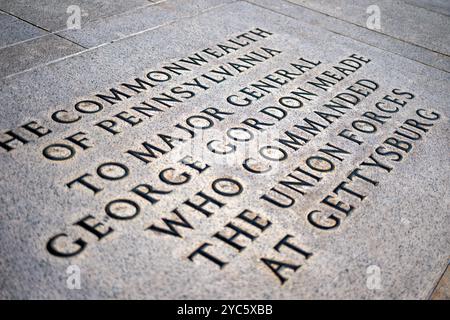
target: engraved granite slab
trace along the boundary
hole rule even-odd
[[[349,298],[428,298],[448,264],[450,241],[448,130],[449,77],[448,73],[240,0],[206,12],[0,81],[2,116],[0,120],[0,242],[0,298],[232,298],[236,299]]]

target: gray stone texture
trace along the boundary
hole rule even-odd
[[[145,0],[129,0],[125,1],[103,0],[42,0],[38,1],[22,0],[0,0],[0,9],[13,15],[18,16],[25,20],[49,31],[58,31],[66,28],[68,18],[70,15],[67,11],[68,6],[76,5],[80,7],[82,12],[82,22],[92,21],[102,17],[105,17],[120,13],[134,8],[141,7],[151,4],[151,1]]]
[[[33,38],[44,35],[45,31],[29,24],[14,17],[5,13],[0,12],[0,30],[1,28],[0,37],[0,48],[19,42],[21,42]]]
[[[366,11],[369,6],[376,5],[379,7],[381,15],[381,28],[380,32],[396,38],[434,51],[448,56],[450,53],[450,34],[442,30],[450,30],[450,21],[447,16],[432,11],[426,10],[399,0],[383,0],[379,1],[365,0],[356,1],[346,0],[336,0],[332,1],[324,0],[289,0],[289,1],[340,19],[366,28],[369,15]]]
[[[86,22],[80,30],[65,30],[59,33],[62,36],[86,47],[91,48],[141,32],[167,24],[169,24],[179,19],[188,17],[200,13],[205,10],[235,1],[233,0],[172,0],[159,3],[154,5],[129,11],[122,14],[109,17],[102,18],[92,22]]]
[[[0,80],[0,98],[2,102],[1,132],[36,119],[53,130],[52,136],[25,145],[10,153],[0,152],[0,244],[0,298],[63,298],[288,299],[340,298],[349,299],[421,299],[429,297],[448,263],[450,243],[449,220],[450,164],[448,160],[449,131],[448,112],[450,78],[448,73],[358,40],[326,30],[320,24],[272,11],[244,1],[237,1],[205,12],[189,19],[184,19]],[[226,96],[301,57],[323,61],[322,65],[285,86],[280,91],[246,107],[233,109],[233,116],[215,126],[213,132],[205,132],[205,142],[258,112],[261,108],[275,104],[280,96],[289,92],[353,53],[369,57],[372,62],[299,110],[289,111],[289,116],[266,134],[282,132],[359,79],[372,79],[380,83],[380,89],[344,116],[324,133],[283,162],[274,174],[267,176],[250,175],[238,164],[221,163],[220,156],[210,156],[211,169],[152,206],[144,205],[140,216],[130,221],[107,221],[115,230],[113,235],[101,241],[73,227],[74,222],[90,213],[103,222],[105,202],[120,196],[129,197],[128,191],[139,183],[157,181],[159,172],[179,159],[170,154],[144,166],[127,158],[123,152],[160,132],[170,133],[174,124],[208,107],[227,107]],[[335,176],[325,179],[320,187],[290,208],[282,210],[261,201],[260,197],[305,159],[344,128],[394,87],[413,92],[416,98],[354,153],[349,161],[341,163]],[[433,109],[443,116],[405,158],[387,175],[374,175],[381,183],[375,188],[361,188],[369,195],[336,231],[322,231],[312,227],[306,220],[306,214],[381,142],[420,107]],[[86,115],[75,125],[56,125],[49,120],[51,113],[60,109],[71,108],[75,103],[128,81],[244,32],[257,27],[270,30],[274,35],[241,50],[114,106],[110,106],[97,115]],[[189,80],[261,46],[280,49],[283,53],[196,97],[164,112],[156,118],[114,137],[94,128],[94,124],[174,86]],[[226,206],[208,219],[192,218],[196,228],[181,239],[156,235],[144,229],[200,190],[209,190],[212,179],[225,176],[240,180],[245,190],[238,198],[226,198]],[[245,208],[260,212],[274,224],[241,253],[226,248],[224,253],[231,263],[222,270],[204,260],[189,261],[186,257]],[[274,244],[287,233],[315,254],[281,286],[273,273],[261,264],[260,257],[272,255]],[[69,190],[64,184],[86,172],[94,172],[99,164],[108,161],[126,162],[130,169],[130,176],[125,180],[104,185],[106,190],[96,197],[82,190]],[[63,163],[53,163],[42,158],[42,147],[79,131],[89,132],[96,146]],[[82,236],[90,242],[87,249],[78,256],[67,259],[57,258],[46,252],[45,244],[57,232],[68,232],[74,237]],[[437,25],[433,25],[435,33],[426,40],[420,34],[409,39],[438,51],[446,51],[449,45],[446,35],[437,40]],[[81,290],[68,290],[66,268],[75,264],[81,269]],[[367,269],[372,265],[381,269],[381,288],[372,291],[367,285]],[[94,36],[86,36],[90,44],[99,43],[116,35],[100,34],[98,43]],[[188,145],[180,145],[176,154],[183,155],[192,153]],[[427,64],[433,65],[423,50]],[[444,70],[446,61],[439,64]]]
[[[283,14],[293,18],[299,19],[312,25],[324,28],[328,30],[376,47],[402,56],[430,66],[450,72],[450,59],[447,55],[434,52],[429,49],[409,43],[391,36],[387,34],[367,29],[364,24],[361,26],[347,22],[330,15],[321,13],[315,10],[309,9],[308,7],[298,5],[292,2],[284,1],[258,0],[248,0],[255,4]],[[448,34],[444,25],[440,30],[440,36],[448,43]],[[427,22],[428,17],[418,17],[419,24]],[[359,8],[365,12],[363,7]]]
[[[405,0],[407,3],[412,5],[432,11],[450,16],[450,2],[446,0]]]
[[[446,270],[440,279],[431,297],[432,300],[450,300],[450,269],[448,266]]]
[[[198,14],[205,10],[232,2],[232,0],[188,0],[164,1],[160,3],[154,3],[144,0],[131,2],[112,2],[104,1],[75,3],[94,14],[82,16],[81,29],[68,29],[62,24],[68,17],[67,12],[60,15],[55,14],[73,3],[60,2],[56,3],[44,2],[44,6],[30,8],[31,4],[23,2],[4,2],[3,8],[20,15],[21,19],[28,19],[29,23],[7,14],[0,14],[0,25],[5,31],[0,37],[0,57],[3,62],[0,68],[0,77],[4,77],[27,70],[86,49],[104,45],[175,21],[179,19]],[[40,28],[51,30],[63,30],[52,35]],[[39,22],[35,16],[41,17],[45,13],[46,20]],[[35,22],[39,27],[30,24]],[[12,46],[17,43],[17,47]]]
[[[0,61],[2,61],[0,65],[0,78],[10,76],[16,73],[22,72],[28,69],[36,67],[63,57],[65,57],[83,50],[82,47],[53,34],[47,34],[47,35],[39,37],[7,47],[0,48]]]

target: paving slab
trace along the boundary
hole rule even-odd
[[[37,67],[60,58],[82,51],[85,48],[52,34],[49,34],[37,37],[24,42],[17,43],[11,46],[0,48],[0,79],[16,73],[22,72],[31,68]]]
[[[240,0],[182,20],[0,80],[0,98],[4,109],[0,121],[0,210],[3,216],[0,222],[0,298],[54,298],[297,299],[302,298],[427,299],[447,266],[450,253],[449,171],[448,73],[325,29]]]
[[[392,37],[386,34],[382,33],[354,24],[348,22],[295,3],[286,1],[256,0],[247,0],[250,2],[269,9],[314,25],[368,44],[390,52],[395,53],[416,61],[445,71],[450,72],[450,58],[446,55],[431,51],[425,48]]]
[[[14,15],[19,17],[24,20],[50,31],[57,31],[67,28],[67,22],[73,15],[78,13],[76,6],[80,9],[81,26],[86,22],[95,20],[102,17],[114,15],[137,7],[141,7],[150,4],[152,1],[144,0],[129,0],[125,1],[103,0],[44,0],[40,1],[20,0],[11,1],[9,0],[0,0],[0,9]]]
[[[446,0],[406,0],[405,2],[412,5],[442,14],[450,16],[450,2]]]
[[[450,30],[450,17],[415,6],[402,1],[381,0],[376,2],[369,0],[354,1],[348,0],[336,0],[332,1],[322,0],[289,0],[289,2],[295,3],[317,11],[363,27],[369,28],[369,26],[376,27],[376,25],[370,23],[379,12],[380,20],[380,30],[377,31],[398,39],[420,46],[445,55],[450,55],[450,35],[446,30]]]
[[[0,12],[0,28],[2,31],[0,34],[0,48],[40,36],[47,34],[45,31],[27,23],[5,13]]]
[[[166,24],[168,24],[179,19],[198,14],[205,10],[232,2],[235,0],[171,0],[161,2],[151,6],[128,11],[123,14],[103,18],[92,22],[88,22],[80,29],[65,30],[59,33],[62,36],[82,45],[87,48],[95,47],[113,41]]]

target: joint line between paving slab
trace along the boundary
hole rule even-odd
[[[178,19],[147,29],[128,35],[125,37],[116,39],[109,42],[101,44],[97,46],[90,48],[85,48],[85,50],[66,56],[60,58],[49,62],[48,63],[39,65],[7,76],[1,79],[7,79],[26,72],[30,71],[59,62],[84,53],[95,50],[104,46],[130,38],[141,34],[147,32],[155,30],[162,27],[170,25],[178,21],[195,17],[205,13],[206,12],[241,1],[245,2],[284,16],[288,17],[292,19],[296,19],[296,18],[280,12],[274,10],[246,0],[237,0],[232,2],[223,4],[205,9],[193,15],[182,17]],[[400,54],[386,50],[365,42],[323,27],[324,29],[336,34],[365,44],[383,51],[391,53],[403,58],[408,59],[417,63],[442,71],[446,73],[450,73],[450,72],[414,59],[406,57]],[[159,4],[168,0],[163,0],[158,2],[149,5]],[[334,18],[334,17],[325,14],[327,16]],[[286,1],[290,4],[294,4],[288,1]],[[360,28],[362,26],[355,25]],[[319,12],[317,13],[323,14]]]
[[[0,9],[0,13],[1,12],[16,18],[33,26],[42,30],[43,30],[48,33],[52,33],[47,29],[45,28],[35,24],[20,17],[10,12],[5,11],[2,9]]]
[[[84,49],[88,49],[88,48],[76,42],[58,34],[55,34],[51,33],[54,35],[58,37],[74,44]]]
[[[46,29],[34,24],[19,17],[9,12],[0,9],[0,13],[3,13],[10,16],[15,18],[21,21],[33,26],[33,27],[37,28],[46,32],[45,34],[34,37],[20,41],[1,47],[0,46],[0,50],[3,49],[7,48],[20,44],[47,36],[52,33]]]
[[[153,2],[149,1],[149,3],[141,6],[131,8],[128,10],[114,14],[106,16],[101,16],[96,19],[88,21],[86,24],[89,24],[97,22],[100,20],[108,19],[120,16],[126,15],[134,11],[136,11],[141,10],[145,8],[154,6],[164,2],[168,0],[162,0],[157,2]],[[55,33],[54,34],[66,31],[70,31],[72,29],[64,28],[62,29],[56,30],[51,33]],[[83,28],[79,29],[82,30]]]
[[[231,2],[230,2],[211,7],[209,7],[196,13],[192,15],[190,15],[182,16],[177,19],[146,29],[133,33],[130,34],[123,37],[111,40],[109,43],[114,43],[117,42],[125,40],[153,30],[166,26],[173,24],[181,20],[184,20],[193,18],[203,14],[209,11],[225,6],[241,1],[242,0],[236,0]],[[104,43],[90,49],[93,49],[101,47],[107,44],[109,44],[108,43]],[[168,0],[164,0],[159,2],[158,3],[166,2]]]
[[[404,56],[398,53],[390,51],[389,50],[378,47],[371,44],[363,41],[359,39],[354,38],[348,35],[342,34],[334,30],[323,27],[319,27],[333,33],[353,40],[364,44],[392,54],[394,54],[398,56],[415,62],[444,72],[446,73],[450,73],[450,72],[432,65],[407,57]],[[247,0],[243,0],[248,3],[262,8],[273,12],[290,18],[293,19],[298,20],[297,18],[281,12],[263,6]],[[361,26],[356,25],[356,26],[361,28]],[[328,17],[335,18],[331,16],[330,16]]]
[[[11,74],[10,74],[5,77],[1,78],[1,80],[5,80],[11,78],[20,74],[24,73],[62,61],[97,49],[113,43],[115,43],[147,32],[155,30],[159,28],[173,24],[181,20],[189,19],[198,16],[207,12],[211,10],[215,9],[241,1],[242,0],[236,0],[234,1],[207,8],[204,10],[202,10],[195,14],[182,17],[147,29],[125,36],[126,37],[116,39],[106,43],[101,44],[97,46],[89,48],[84,48],[87,50],[83,50],[51,61],[44,64],[41,64],[25,70]],[[151,4],[158,4],[168,0],[164,0],[159,2]]]
[[[408,41],[396,37],[379,31],[365,28],[370,31],[378,33],[383,35],[411,45],[427,50],[450,58],[450,55],[445,53],[440,52]],[[352,22],[344,20],[340,18],[332,16],[326,13],[313,9],[297,3],[292,2],[288,0],[280,0],[295,6],[299,6],[307,10],[309,10],[329,17],[346,23],[354,25],[361,28],[361,27],[364,28],[364,27]]]
[[[428,296],[428,300],[430,300],[440,284],[445,275],[447,271],[450,266],[450,264],[448,263],[441,275],[437,281],[435,285],[432,289],[429,295]]]
[[[422,9],[433,13],[442,15],[448,17],[450,17],[450,15],[445,13],[433,10],[429,8],[423,7],[414,3],[407,3],[409,2],[401,1],[407,5]]]
[[[32,38],[22,41],[11,44],[7,46],[1,47],[0,50],[30,41],[42,38],[46,36],[53,35],[72,43],[84,49],[88,49],[87,48],[73,41],[55,33],[50,31],[47,29],[24,19],[16,15],[6,11],[0,9],[0,12],[4,13],[13,17],[28,24],[32,25],[32,26],[37,28],[46,32],[46,34]]]
[[[53,31],[48,30],[24,19],[9,12],[0,9],[0,11],[6,14],[16,18],[20,20],[46,32],[46,34],[34,37],[20,41],[1,47],[0,46],[0,50],[3,49],[31,41],[42,38],[49,35],[54,35],[77,45],[85,49],[91,49],[82,45],[59,34],[60,33],[71,29],[65,28]],[[143,9],[144,8],[156,5],[168,1],[166,0],[160,0],[162,1],[153,2],[149,1],[149,3],[145,5],[137,7],[132,8],[129,10],[118,13],[108,16],[98,17],[97,19],[89,21],[88,23],[92,23],[98,21],[102,19],[107,19],[113,17],[129,14],[131,12]]]

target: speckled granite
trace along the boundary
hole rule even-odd
[[[1,134],[33,120],[51,129],[52,133],[8,152],[0,150],[0,244],[0,298],[122,298],[267,299],[330,298],[391,299],[428,298],[447,265],[450,251],[449,212],[450,168],[448,160],[449,131],[448,112],[450,78],[448,73],[252,4],[240,1],[72,57],[0,81],[0,96],[2,103]],[[310,81],[352,56],[371,60],[325,91],[315,87],[316,97],[299,108],[284,107],[287,116],[276,123],[262,133],[251,131],[265,144],[281,146],[270,136],[282,135],[340,93],[346,92],[362,78],[378,84],[378,88],[372,92],[297,151],[285,146],[287,159],[273,164],[273,171],[264,175],[252,174],[228,157],[206,151],[208,140],[221,139],[229,128],[243,126],[242,121],[250,117],[262,118],[261,109],[279,104],[282,99],[300,87],[312,89]],[[347,194],[340,199],[355,204],[355,210],[345,218],[340,215],[340,227],[329,230],[318,229],[308,219],[308,213],[317,208],[324,210],[322,200],[401,126],[409,118],[433,123],[400,161],[383,158],[393,168],[389,174],[377,169],[369,177],[380,182],[375,186],[359,179],[356,189],[366,197],[362,200]],[[271,35],[201,66],[191,66],[192,70],[135,95],[113,104],[103,101],[104,109],[98,113],[86,113],[76,124],[64,125],[51,121],[52,112],[63,109],[70,110],[68,121],[75,115],[73,105],[82,100],[98,99],[97,95],[192,55],[217,45],[255,28],[271,31]],[[113,135],[94,124],[107,119],[118,119],[116,115],[156,96],[262,47],[282,51],[219,84],[211,84],[207,90],[196,88],[196,96],[163,111],[133,127],[122,122],[120,134]],[[260,198],[319,151],[328,141],[351,151],[344,161],[334,160],[336,170],[324,177],[313,191],[302,196],[285,187],[278,187],[295,196],[296,203],[288,208],[281,208]],[[129,155],[126,150],[138,149],[143,141],[155,142],[158,134],[181,134],[173,125],[188,123],[187,119],[199,114],[210,106],[230,113],[222,121],[209,117],[215,126],[199,133],[188,143],[172,142],[178,146],[146,164]],[[395,89],[410,93],[395,96],[408,102],[373,134],[357,134],[365,140],[361,146],[337,134],[352,127],[353,123]],[[311,63],[304,73],[246,107],[231,105],[225,97],[241,94],[241,89],[296,62],[302,57]],[[59,163],[43,158],[43,149],[51,143],[68,143],[65,138],[79,132],[87,133],[93,147],[83,151],[78,147],[76,157]],[[197,155],[204,150],[201,160],[211,165],[202,175],[190,168],[191,179],[186,184],[169,186],[160,181],[161,170],[174,167],[179,175],[184,166],[177,161],[187,155]],[[46,247],[50,238],[65,232],[73,242],[79,237],[88,244],[80,254],[67,258],[53,256]],[[179,228],[182,238],[156,232],[148,228],[162,223],[176,207],[187,218],[192,228]],[[241,235],[238,240],[246,248],[239,252],[216,237],[229,223],[249,230],[255,237],[252,241]],[[135,218],[129,206],[119,212],[133,218],[124,221],[105,215],[105,204],[121,198],[134,200],[142,208]],[[112,161],[126,164],[129,170],[127,178],[111,181],[100,180],[96,172],[100,164]],[[157,197],[162,200],[152,205],[129,191],[142,182],[171,192]],[[210,204],[211,217],[187,207],[187,199],[201,203],[200,191],[219,200],[224,205]],[[222,268],[201,256],[188,259],[203,243],[211,243],[210,252],[229,262]],[[89,224],[102,223],[101,232],[115,229],[102,239],[74,223],[88,215],[95,217]],[[95,193],[79,185],[69,189],[66,184],[85,173],[92,174],[92,181],[104,190]],[[269,219],[271,224],[263,231],[241,218],[236,217],[247,209],[258,213],[260,226]],[[283,269],[284,284],[261,258],[292,263]],[[224,178],[239,182],[242,193],[224,197],[237,189],[214,182]],[[73,267],[81,272],[79,290],[70,286]],[[417,116],[422,108],[441,116],[431,122]],[[73,250],[74,243],[64,241],[57,245],[59,251]],[[105,170],[100,173],[120,176],[124,171]],[[285,238],[292,245],[275,246]],[[246,156],[240,142],[238,156]]]
[[[90,48],[114,41],[166,24],[172,23],[176,20],[198,14],[207,9],[223,5],[235,1],[233,0],[171,0],[162,2],[149,6],[129,11],[119,15],[102,18],[92,22],[88,22],[83,25],[81,29],[65,30],[58,33],[62,36],[86,47]]]
[[[450,34],[442,31],[450,29],[450,20],[448,16],[439,12],[431,11],[423,8],[431,4],[419,6],[410,4],[406,1],[394,0],[380,0],[375,2],[370,0],[350,1],[352,0],[336,0],[332,1],[322,0],[287,0],[290,2],[298,4],[317,11],[366,28],[369,15],[367,9],[372,5],[377,5],[380,11],[381,30],[377,31],[393,37],[434,51],[448,56],[450,53]]]
[[[440,279],[437,285],[430,298],[433,300],[450,300],[450,270],[448,266],[446,270]]]
[[[0,12],[0,26],[2,31],[0,34],[0,48],[19,42],[34,38],[45,34],[45,31],[42,30],[25,22],[20,20],[17,18],[7,14]]]
[[[370,16],[366,12],[366,8],[362,5],[356,5],[357,9],[353,10],[359,10],[359,23],[347,22],[347,16],[341,17],[330,12],[322,12],[328,5],[326,4],[318,10],[312,6],[307,6],[308,2],[257,0],[247,0],[250,2],[263,7],[328,30],[350,38],[399,55],[418,62],[450,72],[450,56],[434,51],[431,42],[424,46],[419,46],[407,41],[407,37],[396,37],[384,31],[372,30],[368,29],[364,22]],[[440,21],[446,23],[434,30],[433,37],[440,39],[445,43],[449,42],[447,33],[442,31],[448,29],[447,25],[449,19],[445,17],[441,17]],[[397,24],[405,20],[400,19],[398,20],[392,19],[388,21],[385,20],[383,11],[381,11],[381,22],[383,27],[388,28],[395,28]],[[416,14],[416,21],[419,21],[418,25],[422,25],[426,23],[430,20],[429,13],[423,15],[423,10]],[[403,14],[401,10],[397,10],[388,11],[389,15],[393,16]],[[421,34],[420,32],[408,30],[407,35]],[[417,7],[410,10],[419,10]]]
[[[28,69],[74,54],[83,50],[84,48],[72,42],[52,34],[48,34],[30,40],[12,45],[4,48],[0,48],[0,59],[2,62],[0,65],[0,78],[6,77],[16,73],[22,72]]]
[[[66,28],[66,22],[70,15],[67,11],[68,7],[74,5],[79,6],[82,11],[82,17],[84,21],[92,21],[102,17],[118,14],[131,9],[148,5],[153,1],[143,0],[130,0],[124,1],[102,0],[43,0],[39,1],[19,0],[9,1],[11,0],[0,0],[0,9],[4,11],[20,17],[25,20],[45,29],[49,31],[58,31]]]

